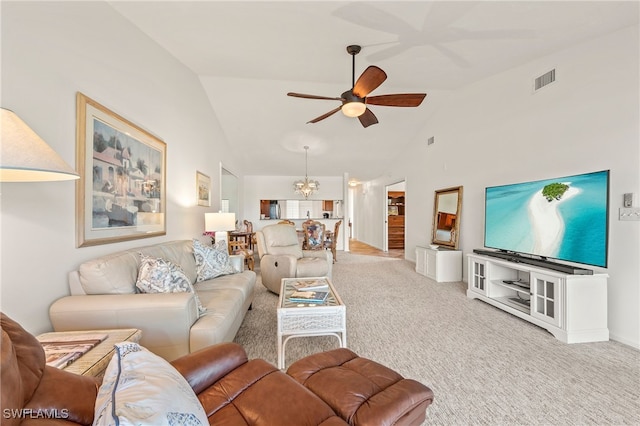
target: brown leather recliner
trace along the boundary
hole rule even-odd
[[[225,343],[208,347],[175,360],[171,363],[187,380],[198,396],[211,424],[246,425],[372,425],[416,425],[424,421],[426,409],[433,401],[433,393],[429,388],[415,381],[404,378],[384,366],[358,356],[347,349],[339,349],[309,356],[291,365],[287,374],[263,360],[257,359],[249,361],[242,347],[234,343]],[[44,351],[38,341],[13,320],[0,312],[0,323],[2,330],[1,359],[1,425],[89,425],[93,422],[94,405],[100,383],[95,379],[77,375],[45,365]]]

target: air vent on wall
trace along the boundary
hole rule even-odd
[[[534,86],[534,91],[536,91],[554,82],[555,80],[555,69],[552,69],[552,70],[536,78],[535,77]]]

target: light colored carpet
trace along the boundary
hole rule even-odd
[[[437,283],[415,272],[413,263],[407,261],[339,252],[332,280],[347,307],[347,346],[361,356],[372,359],[394,369],[404,376],[424,383],[434,391],[435,399],[427,414],[428,424],[541,425],[605,425],[640,424],[640,352],[616,342],[607,342],[566,345],[544,330],[480,301],[467,299],[465,283]],[[236,341],[244,346],[250,358],[262,358],[276,365],[276,308],[278,297],[264,288],[258,279],[255,301],[236,337]],[[337,347],[337,339],[329,337],[293,338],[287,345],[287,366],[303,356]]]

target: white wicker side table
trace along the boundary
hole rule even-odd
[[[346,307],[333,286],[330,279],[326,277],[314,277],[310,278],[283,278],[277,310],[278,368],[282,370],[285,368],[285,348],[289,339],[296,337],[323,336],[335,336],[338,340],[340,347],[346,347],[347,342],[346,333]],[[288,299],[295,290],[292,285],[302,280],[307,281],[315,280],[321,282],[326,282],[329,288],[329,295],[323,303],[303,303],[293,302]]]
[[[44,333],[36,337],[39,340],[48,340],[68,336],[80,335],[90,333],[103,333],[109,335],[106,339],[84,354],[72,363],[64,368],[65,371],[86,376],[101,377],[115,352],[114,348],[114,344],[126,341],[135,342],[139,342],[142,332],[138,329],[111,329],[107,330],[92,330]]]

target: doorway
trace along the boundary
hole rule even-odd
[[[386,251],[390,252],[399,250],[404,252],[405,246],[405,228],[406,182],[401,181],[396,183],[386,186],[386,190],[385,243]]]

